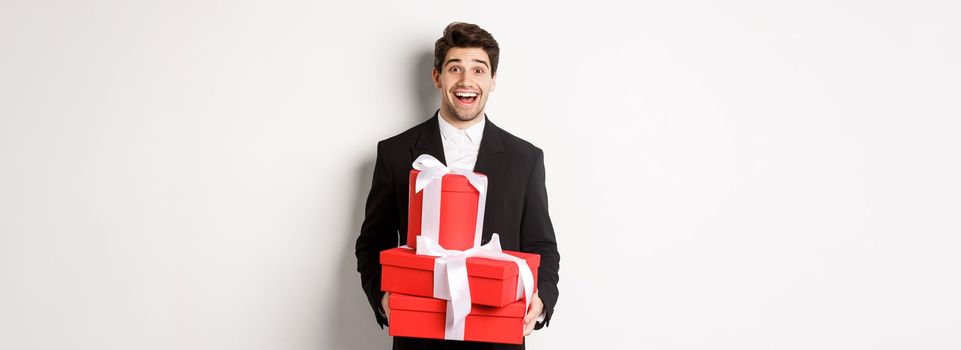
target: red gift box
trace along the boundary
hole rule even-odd
[[[428,298],[392,293],[389,298],[390,316],[389,335],[394,336],[441,339],[445,339],[445,328],[447,301],[438,299]],[[518,301],[502,307],[496,307],[473,305],[470,312],[466,318],[464,328],[464,341],[470,341],[521,344],[523,340],[523,318],[526,313],[525,301]]]
[[[380,252],[380,261],[382,268],[381,290],[424,297],[433,297],[433,275],[435,256],[419,255],[412,249],[398,247]],[[517,300],[516,290],[518,278],[518,267],[514,262],[475,257],[466,259],[469,286],[472,304],[495,306],[504,306]],[[538,254],[508,251],[503,253],[524,259],[532,271],[534,283],[531,290],[536,290],[537,276],[540,259]]]
[[[446,249],[455,250],[465,250],[473,247],[476,229],[479,192],[475,189],[464,175],[452,174],[446,174],[441,180],[440,222],[439,231],[439,245]],[[420,171],[412,169],[409,180],[409,211],[407,237],[407,245],[416,249],[416,237],[421,233],[422,221],[422,208],[424,191],[416,192],[416,177]]]

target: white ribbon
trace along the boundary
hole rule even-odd
[[[413,168],[420,171],[416,179],[415,192],[424,191],[422,204],[421,235],[432,238],[435,242],[439,242],[441,190],[443,176],[452,173],[465,176],[473,187],[478,190],[479,194],[473,247],[480,246],[485,208],[488,182],[487,177],[467,169],[453,167],[449,168],[429,154],[423,154],[414,161]]]
[[[449,300],[447,305],[445,331],[445,339],[454,340],[463,340],[466,318],[471,308],[471,301],[466,264],[466,259],[470,257],[480,257],[497,260],[514,262],[518,266],[517,298],[525,297],[525,311],[531,302],[533,283],[533,274],[526,260],[502,252],[498,234],[494,233],[490,242],[484,245],[479,245],[464,251],[443,249],[433,238],[422,235],[417,237],[417,247],[416,254],[421,255],[436,256],[434,270],[434,298]]]

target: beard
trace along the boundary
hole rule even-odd
[[[486,104],[486,95],[484,99],[477,101],[477,107],[469,109],[458,108],[455,102],[451,103],[446,101],[442,104],[442,108],[447,116],[454,118],[460,121],[466,122],[471,121],[484,114],[484,108]]]
[[[449,110],[448,113],[458,120],[463,121],[471,121],[475,119],[482,114],[482,110],[474,111],[473,110],[469,111],[459,111],[455,109],[453,110]]]

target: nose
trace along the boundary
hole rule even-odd
[[[457,81],[457,86],[460,87],[467,87],[472,86],[472,82],[471,78],[469,74],[462,74]]]

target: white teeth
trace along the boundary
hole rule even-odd
[[[455,96],[462,97],[476,97],[477,95],[477,93],[464,92],[455,93]]]

